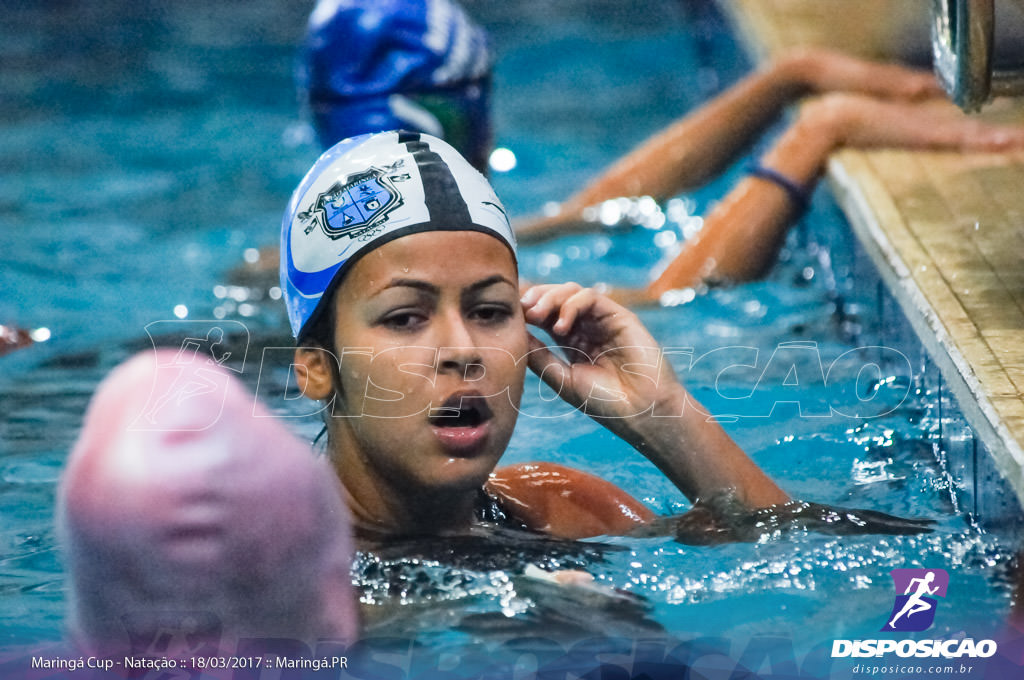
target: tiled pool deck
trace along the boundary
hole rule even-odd
[[[957,398],[968,421],[990,452],[996,465],[1020,499],[1024,501],[1024,152],[997,154],[968,154],[887,150],[865,151],[843,150],[831,159],[827,173],[834,191],[860,241]],[[884,57],[896,37],[893,28],[924,17],[891,16],[916,3],[896,3],[867,0],[855,3],[832,0],[727,0],[726,5],[755,56],[763,59],[789,47],[805,44],[829,45],[873,57]],[[1000,101],[983,111],[983,116],[1024,124],[1024,101]]]

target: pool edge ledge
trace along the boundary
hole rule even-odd
[[[1024,506],[1024,450],[992,402],[983,382],[957,344],[955,339],[911,272],[910,268],[891,241],[883,224],[878,202],[891,201],[885,191],[871,192],[871,200],[866,193],[870,190],[863,185],[864,173],[855,173],[849,166],[858,164],[856,152],[843,152],[832,157],[828,163],[827,176],[834,198],[845,214],[857,239],[874,265],[882,281],[898,304],[927,352],[935,363],[960,407],[966,420],[989,451],[997,469],[1011,487],[1019,502]],[[889,221],[900,212],[892,205],[885,213]]]

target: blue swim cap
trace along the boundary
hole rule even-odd
[[[293,334],[298,339],[322,309],[321,302],[338,284],[347,270],[358,258],[375,248],[403,236],[424,231],[475,231],[491,234],[507,245],[515,257],[516,242],[508,217],[488,181],[446,142],[425,134],[403,131],[390,131],[343,140],[322,155],[301,182],[293,194],[282,223],[280,277]]]
[[[408,129],[443,137],[479,169],[484,170],[491,143],[488,97],[491,61],[485,32],[468,18],[463,9],[450,0],[320,0],[311,13],[297,73],[299,88],[308,103],[321,145],[326,148],[344,138],[383,130]]]

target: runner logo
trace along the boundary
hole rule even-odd
[[[926,630],[933,624],[937,603],[937,597],[945,597],[949,580],[949,574],[944,569],[893,569],[890,573],[893,579],[897,595],[892,610],[882,631],[918,632]]]

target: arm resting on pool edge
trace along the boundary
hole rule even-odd
[[[1024,148],[1024,126],[995,126],[967,117],[949,103],[938,100],[917,103],[891,102],[856,95],[834,94],[812,101],[802,108],[796,121],[761,160],[760,166],[789,179],[792,184],[810,189],[819,177],[831,153],[841,148],[879,148],[936,149],[990,152]],[[703,229],[684,245],[683,250],[645,290],[610,290],[610,296],[626,304],[656,303],[667,291],[696,286],[709,280],[744,281],[761,277],[773,266],[788,229],[799,210],[790,192],[777,181],[761,176],[750,176],[741,181],[706,218]]]
[[[626,196],[648,195],[662,201],[682,191],[701,186],[722,172],[777,118],[787,105],[805,95],[840,91],[864,93],[875,97],[910,100],[943,95],[941,87],[930,73],[896,65],[867,61],[829,50],[817,48],[803,48],[789,53],[747,76],[724,92],[665,128],[615,163],[586,187],[562,203],[557,215],[532,220],[517,226],[517,237],[524,243],[562,235],[593,230],[600,225],[583,220],[583,210],[605,200]]]
[[[567,355],[566,362],[531,335],[530,368],[570,404],[578,407],[648,457],[691,501],[732,490],[741,503],[755,509],[789,501],[788,496],[755,464],[679,383],[672,369],[663,359],[660,348],[634,313],[591,289],[584,289],[576,284],[536,285],[525,292],[522,302],[527,321],[547,331]]]

